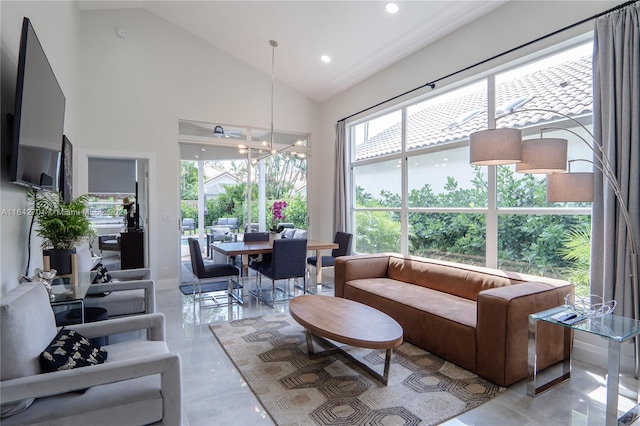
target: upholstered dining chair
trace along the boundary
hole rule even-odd
[[[276,239],[273,243],[273,247],[270,261],[262,261],[248,266],[257,271],[256,284],[258,298],[269,305],[273,305],[276,301],[276,280],[287,280],[287,284],[293,278],[303,278],[303,290],[306,294],[306,266],[305,261],[307,249],[307,239]],[[262,287],[262,275],[267,277],[272,281],[271,292],[271,300],[265,299],[264,293]],[[284,300],[290,300],[289,285],[284,289],[277,289],[286,294]]]
[[[345,256],[351,253],[353,234],[339,231],[335,233],[334,243],[338,244],[339,248],[333,249],[330,256],[322,256],[322,268],[334,267],[336,257]],[[318,260],[316,256],[307,257],[307,264],[316,268]]]
[[[223,306],[232,304],[234,300],[243,305],[243,291],[239,280],[240,274],[240,269],[233,265],[226,263],[209,263],[205,264],[202,255],[199,242],[196,238],[188,238],[189,249],[190,253],[192,272],[198,288],[197,297],[200,303],[202,300],[202,282],[216,282],[223,278],[227,280],[227,289],[219,291],[226,291],[226,301],[220,300],[220,296],[215,296],[216,291],[212,292],[210,297],[213,301],[213,307]],[[193,287],[194,300],[196,297],[196,284]]]
[[[104,321],[65,326],[88,339],[141,330],[149,330],[144,338],[102,346],[107,355],[106,361],[101,364],[70,368],[52,372],[44,372],[41,363],[41,354],[45,349],[60,346],[54,343],[58,333],[47,290],[40,282],[19,284],[0,299],[0,325],[1,375],[0,388],[3,426],[32,424],[67,425],[111,424],[124,425],[157,424],[178,425],[182,423],[181,368],[180,356],[169,351],[165,339],[165,316],[159,313],[135,316]],[[80,362],[74,356],[75,366]],[[73,364],[69,360],[67,368]]]

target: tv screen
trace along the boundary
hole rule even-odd
[[[60,165],[64,123],[65,98],[37,36],[28,18],[24,17],[20,43],[13,128],[13,147],[11,161],[11,181],[26,186],[53,191],[60,191]]]

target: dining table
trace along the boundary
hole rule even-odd
[[[242,265],[248,265],[248,256],[253,255],[271,253],[273,248],[271,243],[268,241],[253,242],[235,241],[233,242],[215,242],[211,244],[211,249],[225,256],[229,259],[239,255],[243,257]],[[309,239],[307,242],[307,250],[316,252],[317,261],[316,274],[316,279],[318,284],[322,284],[322,250],[334,250],[340,246],[336,243]]]

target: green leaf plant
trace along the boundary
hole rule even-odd
[[[64,202],[61,194],[56,192],[42,192],[30,191],[27,198],[33,202],[33,213],[38,226],[36,233],[42,240],[41,249],[72,249],[96,235],[87,215],[88,211],[87,205],[88,199],[87,195],[77,197],[68,202]]]
[[[568,270],[567,280],[574,283],[576,294],[585,296],[589,294],[590,284],[590,270],[591,226],[588,222],[574,227],[563,240],[563,246],[558,250],[563,258],[573,263]]]

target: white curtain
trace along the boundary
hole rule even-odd
[[[336,168],[334,186],[334,233],[338,231],[351,232],[347,227],[348,223],[347,210],[347,196],[348,192],[347,188],[346,169],[346,129],[345,120],[337,122],[336,127],[335,158],[336,162],[335,166]]]
[[[638,2],[597,19],[595,23],[593,70],[594,134],[608,156],[621,189],[621,200],[627,207],[636,247],[640,245],[640,163],[640,4]],[[638,295],[640,288],[633,288],[631,275],[632,271],[631,246],[627,227],[622,211],[622,207],[602,173],[596,172],[595,193],[592,220],[591,288],[593,293],[602,295],[606,300],[615,299],[618,303],[615,314],[638,319]],[[636,341],[636,364],[638,343]]]

